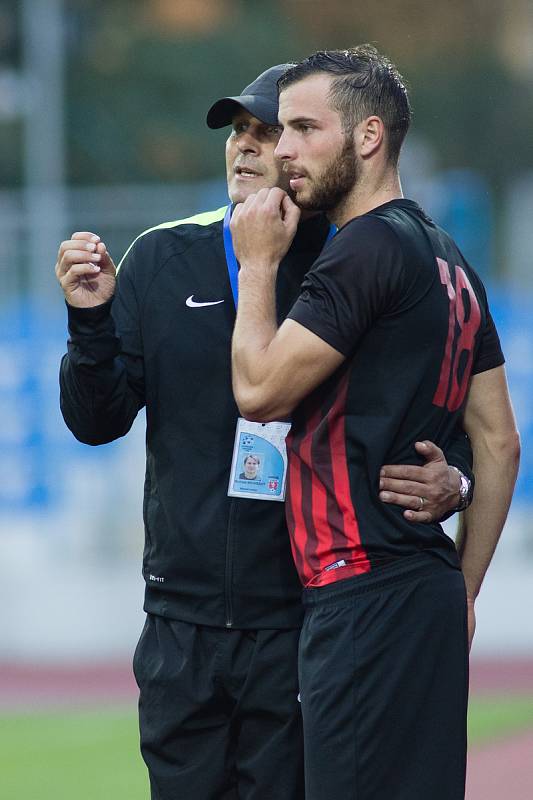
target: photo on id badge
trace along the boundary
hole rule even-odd
[[[285,495],[285,482],[287,461],[285,439],[291,424],[283,422],[260,423],[239,419],[236,432],[228,495],[253,499],[283,500]]]

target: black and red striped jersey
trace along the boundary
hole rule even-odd
[[[322,585],[377,568],[388,561],[427,550],[457,564],[455,545],[439,524],[416,524],[403,519],[402,508],[379,501],[379,474],[382,463],[422,463],[413,443],[427,438],[445,449],[464,406],[470,375],[501,365],[504,360],[482,282],[464,258],[450,236],[436,226],[414,201],[394,200],[350,221],[334,236],[306,276],[300,295],[288,315],[346,356],[343,365],[295,409],[288,442],[289,466],[287,517],[296,565],[303,585]]]

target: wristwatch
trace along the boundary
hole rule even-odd
[[[448,465],[456,471],[459,476],[460,482],[459,493],[460,497],[460,501],[454,511],[463,511],[470,505],[472,498],[472,483],[470,479],[456,467],[452,465]]]

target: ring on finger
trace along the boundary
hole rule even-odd
[[[418,510],[419,512],[423,510],[427,499],[422,496],[420,496],[419,499],[419,506]]]

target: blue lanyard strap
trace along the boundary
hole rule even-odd
[[[223,223],[223,235],[224,245],[228,274],[234,302],[236,309],[238,304],[238,263],[234,251],[230,227],[230,223],[232,206],[229,204],[226,210]],[[336,226],[330,225],[325,244],[334,236],[337,231]]]
[[[336,234],[338,229],[337,228],[334,224],[330,224],[330,225],[327,237],[325,241],[324,246],[329,242],[332,237]]]
[[[223,227],[223,234],[225,253],[229,279],[235,306],[237,309],[238,301],[238,263],[234,251],[230,227],[231,211],[232,207],[230,203],[227,208],[224,218]]]

